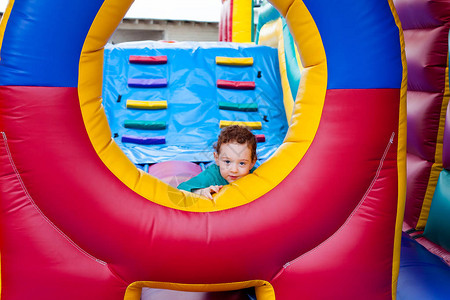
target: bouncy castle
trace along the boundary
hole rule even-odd
[[[101,0],[63,2],[55,0],[16,0],[9,3],[0,27],[0,129],[2,136],[0,151],[0,223],[1,299],[140,299],[143,288],[210,293],[225,293],[251,288],[258,300],[293,299],[395,299],[401,264],[401,246],[407,175],[406,103],[407,65],[402,27],[393,2],[389,0],[344,1],[314,0],[272,0],[273,5],[292,35],[291,47],[301,74],[298,85],[286,87],[295,77],[293,71],[267,78],[281,81],[278,105],[285,109],[285,119],[270,124],[286,124],[284,139],[267,151],[267,157],[255,172],[223,188],[212,201],[197,195],[179,190],[149,174],[124,154],[123,145],[152,143],[160,146],[166,138],[131,136],[122,128],[116,132],[103,105],[106,44],[133,1]],[[242,68],[251,57],[256,65],[260,55],[247,52],[252,47],[229,45],[213,54],[232,68]],[[125,99],[127,94],[117,93],[112,97],[118,103],[139,109],[146,107],[171,108],[177,105],[172,96],[162,100]],[[258,72],[254,70],[243,80],[224,80],[221,73],[213,73],[215,88],[235,86],[258,89]],[[136,75],[124,81],[127,86],[158,85],[154,91],[174,82],[172,77],[165,81],[156,70],[151,79]],[[436,185],[438,214],[449,207],[445,169]],[[248,110],[252,103],[236,98],[224,99],[223,107]],[[129,57],[130,64],[151,60],[172,64],[157,52],[146,56]],[[438,141],[448,140],[444,112],[438,119]],[[448,56],[447,64],[440,107],[441,111],[448,101]],[[445,146],[441,142],[435,156],[447,170]],[[170,131],[163,123],[140,123],[126,119],[127,123],[137,127],[154,126]],[[212,114],[208,124],[218,130],[222,120]],[[260,124],[250,124],[270,134],[264,116]],[[437,240],[444,241],[446,233],[432,233]],[[237,1],[230,1],[228,8],[237,9]],[[182,124],[196,121],[183,116]],[[449,6],[445,3],[437,10],[444,12]],[[236,17],[228,21],[232,31]],[[448,30],[448,15],[442,31]],[[289,63],[290,56],[278,64]]]

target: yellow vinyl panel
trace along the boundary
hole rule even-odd
[[[221,120],[219,124],[219,127],[222,128],[227,127],[233,125],[237,125],[251,128],[252,129],[261,129],[262,127],[262,123],[257,121],[253,122],[235,121]]]
[[[392,276],[392,299],[396,299],[398,277],[400,265],[400,255],[403,220],[406,198],[406,154],[407,122],[406,98],[407,90],[407,65],[405,51],[405,44],[401,24],[393,3],[392,0],[389,0],[389,4],[397,26],[399,30],[400,40],[402,52],[401,56],[403,69],[400,100],[398,138],[397,160],[398,176],[398,195],[397,210],[395,230],[393,255]]]
[[[447,107],[449,103],[450,94],[449,87],[449,76],[448,55],[447,58],[447,66],[445,70],[445,87],[441,106],[439,126],[438,127],[438,132],[436,140],[436,145],[434,162],[431,168],[430,175],[421,211],[418,222],[415,229],[421,229],[425,228],[428,218],[430,210],[431,204],[435,189],[437,185],[438,179],[440,174],[443,169],[442,157],[443,151],[443,142],[444,130],[446,118],[446,113]]]
[[[253,22],[252,17],[253,4],[253,0],[233,0],[232,17],[232,42],[236,42],[245,43],[251,42],[252,22]]]
[[[253,57],[223,57],[217,56],[216,59],[216,64],[219,65],[223,65],[242,66],[252,66],[253,64]]]
[[[141,297],[141,292],[143,287],[158,289],[162,289],[192,292],[210,292],[231,291],[254,287],[258,300],[275,300],[275,295],[273,287],[269,282],[262,280],[249,280],[251,281],[236,282],[217,284],[185,284],[165,282],[145,281],[136,281],[129,285],[126,290],[124,300],[139,300]]]
[[[132,100],[128,99],[126,103],[126,107],[132,109],[166,109],[167,107],[167,101],[148,101]]]

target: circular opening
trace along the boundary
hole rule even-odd
[[[276,70],[277,62],[273,62],[265,71],[263,66],[250,68],[250,72],[242,72],[244,67],[218,65],[211,61],[220,54],[237,57],[252,57],[248,54],[257,46],[232,44],[220,47],[216,53],[209,43],[204,46],[205,51],[212,51],[211,55],[203,55],[201,64],[194,60],[189,68],[174,70],[169,58],[183,57],[183,52],[177,52],[178,45],[171,43],[160,43],[159,48],[173,53],[167,53],[168,61],[164,64],[145,65],[153,70],[148,73],[159,78],[145,78],[147,73],[139,69],[144,66],[129,64],[130,51],[126,56],[128,72],[134,72],[123,77],[119,88],[109,96],[105,96],[111,90],[106,87],[104,95],[106,100],[125,109],[128,100],[163,102],[152,113],[169,119],[166,108],[180,107],[171,116],[171,122],[165,130],[167,134],[174,133],[172,140],[185,143],[195,138],[204,153],[212,154],[212,143],[215,141],[220,128],[220,121],[236,121],[232,120],[220,120],[217,105],[204,104],[202,98],[215,101],[222,101],[242,100],[230,89],[219,89],[217,82],[223,78],[227,81],[256,82],[266,80],[265,86],[269,89],[246,95],[243,100],[255,101],[262,106],[250,119],[247,112],[243,112],[240,116],[247,115],[244,121],[253,122],[255,118],[266,127],[266,135],[278,133],[277,145],[260,158],[268,159],[253,173],[223,188],[218,194],[214,201],[188,193],[181,192],[167,184],[157,180],[147,174],[145,165],[140,171],[126,158],[121,149],[112,141],[122,137],[125,131],[115,130],[110,131],[106,115],[97,108],[102,106],[101,97],[95,96],[92,91],[101,92],[101,88],[95,80],[95,76],[101,76],[100,72],[91,70],[97,69],[105,53],[98,51],[100,40],[91,38],[103,33],[100,29],[105,27],[107,13],[100,11],[92,26],[84,46],[80,67],[80,100],[86,127],[94,147],[102,160],[115,175],[129,187],[151,201],[174,208],[197,211],[207,211],[227,209],[248,203],[267,193],[283,180],[298,163],[308,148],[316,132],[320,118],[326,87],[326,77],[313,75],[326,73],[326,60],[318,31],[309,13],[302,3],[297,3],[289,9],[305,21],[302,28],[295,29],[293,33],[296,40],[303,39],[296,31],[309,31],[314,34],[306,36],[312,41],[308,43],[315,52],[310,62],[307,55],[303,55],[303,64],[310,68],[302,80],[301,86],[305,86],[307,81],[315,80],[314,88],[306,90],[299,89],[298,98],[293,110],[292,123],[284,140],[282,131],[286,129],[288,125],[280,126],[281,122],[273,122],[274,127],[267,127],[275,115],[286,123],[284,112],[279,103],[281,88],[270,88],[277,78]],[[157,86],[145,88],[152,90],[150,97],[144,94],[142,86],[134,87],[137,93],[130,95],[130,79],[135,79],[138,85],[153,84]],[[194,126],[205,107],[213,109],[218,115],[211,119],[206,116],[201,117],[202,128]],[[113,56],[105,59],[104,80],[111,74],[110,66],[117,64],[118,58]],[[183,99],[183,92],[191,98],[193,93],[185,88],[189,84],[200,91],[195,98]],[[192,52],[192,48],[201,53],[197,44],[180,44],[186,53]],[[180,86],[169,94],[166,88],[168,83]],[[138,108],[128,113],[138,120],[141,112]],[[146,56],[165,56],[151,47],[154,51]],[[144,53],[149,50],[138,43],[132,47],[140,48]],[[189,55],[177,65],[188,64]],[[278,96],[278,102],[275,106],[270,101]],[[310,102],[306,108],[302,107],[302,101]],[[225,114],[232,116],[235,112],[226,110]],[[191,158],[185,160],[202,161],[208,160]],[[266,138],[266,146],[274,140]],[[172,131],[175,126],[179,126],[180,131]],[[259,60],[259,55],[254,55],[254,61]],[[103,102],[108,113],[108,102]],[[272,97],[274,89],[279,94]],[[190,128],[186,128],[189,123],[195,124]],[[191,133],[201,132],[197,137]],[[159,141],[166,139],[159,135]],[[106,46],[106,55],[110,51]],[[258,146],[262,151],[265,146]],[[179,102],[170,103],[174,99]],[[140,161],[133,161],[139,165]],[[166,79],[163,84],[161,79]],[[110,21],[111,25],[117,25]]]

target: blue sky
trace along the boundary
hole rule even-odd
[[[221,0],[136,0],[125,17],[132,18],[182,20],[212,22],[218,22],[220,17]],[[0,11],[3,12],[9,0],[0,0]]]

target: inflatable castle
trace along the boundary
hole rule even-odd
[[[255,36],[264,46],[226,45],[203,56],[215,60],[216,71],[207,76],[199,91],[210,91],[216,98],[203,97],[209,105],[176,98],[177,89],[166,88],[174,85],[187,86],[193,66],[182,69],[170,57],[178,43],[155,46],[125,55],[129,72],[123,87],[107,88],[114,52],[106,44],[133,1],[99,0],[62,2],[55,0],[11,0],[0,24],[0,129],[3,138],[0,147],[0,225],[1,299],[140,299],[145,288],[217,295],[252,289],[257,300],[292,299],[391,299],[413,290],[411,282],[425,283],[401,265],[403,256],[402,237],[410,252],[409,260],[416,262],[425,257],[443,272],[429,272],[444,283],[449,270],[402,231],[420,235],[424,222],[404,227],[405,198],[407,194],[407,161],[413,152],[406,138],[407,121],[406,96],[414,81],[407,81],[406,41],[415,39],[414,34],[403,36],[401,18],[416,17],[406,0],[397,3],[406,6],[404,15],[397,13],[392,0],[343,1],[315,0],[272,0],[276,10],[267,15],[266,30],[262,24]],[[149,174],[145,161],[139,161],[145,145],[176,147],[180,140],[172,130],[178,127],[163,122],[182,115],[179,128],[188,136],[201,128],[213,128],[213,133],[230,123],[231,111],[249,117],[240,121],[264,133],[268,143],[259,145],[264,160],[255,172],[225,187],[211,200],[183,191]],[[423,239],[431,238],[448,248],[448,231],[432,230],[443,227],[448,201],[448,128],[444,134],[445,111],[448,101],[448,55],[443,78],[430,99],[439,99],[433,168],[436,190],[433,199]],[[248,42],[249,1],[225,1],[221,34],[232,38],[229,42]],[[424,22],[438,23],[440,38],[448,28],[448,4],[443,2],[431,9]],[[202,122],[189,116],[190,110],[200,107],[215,107]],[[279,75],[261,66],[262,57],[278,57]],[[263,90],[275,102],[250,101],[254,92]],[[143,87],[164,98],[138,99]],[[160,121],[143,120],[142,109],[151,109]],[[236,79],[227,70],[241,71],[248,67],[247,77]],[[449,287],[433,281],[442,300]],[[109,106],[129,108],[119,117]],[[269,135],[276,130],[284,133],[281,142]],[[139,72],[143,64],[152,72],[150,77]],[[238,89],[241,96],[230,96],[229,91]],[[285,115],[271,113],[276,105]],[[183,154],[181,147],[167,158]],[[135,133],[152,128],[148,136]]]

